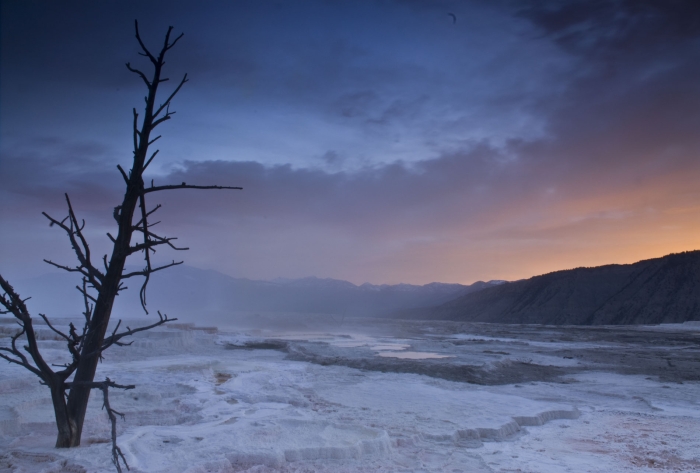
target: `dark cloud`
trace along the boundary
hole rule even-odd
[[[87,141],[83,142],[68,141],[55,137],[46,137],[35,140],[30,146],[4,148],[0,165],[0,188],[5,196],[10,194],[34,199],[39,202],[50,202],[53,198],[68,193],[75,197],[87,200],[89,204],[97,206],[105,203],[107,197],[113,198],[120,182],[115,178],[116,161],[114,152],[108,147],[100,143]]]
[[[700,6],[695,2],[684,0],[630,0],[602,1],[571,0],[554,2],[533,2],[519,11],[520,15],[530,20],[561,45],[577,53],[603,58],[613,58],[617,56],[637,53],[644,50],[654,53],[667,45],[700,37]]]
[[[332,104],[332,111],[340,115],[345,118],[368,117],[371,112],[370,111],[377,102],[379,98],[375,92],[371,90],[363,90],[344,94],[337,98]]]

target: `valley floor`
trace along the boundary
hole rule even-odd
[[[136,336],[132,347],[112,347],[98,373],[122,384],[138,385],[133,391],[110,390],[111,406],[127,416],[118,422],[119,444],[133,472],[538,472],[591,472],[700,471],[700,326],[691,324],[650,327],[552,327],[358,319],[337,320],[306,318],[284,332],[263,320],[249,326],[209,329],[174,324]],[[98,392],[92,397],[81,448],[54,450],[55,429],[48,391],[31,375],[15,365],[0,362],[0,472],[112,472],[108,421]],[[42,346],[59,360],[64,351],[60,341],[44,340]],[[17,325],[0,324],[3,344]]]

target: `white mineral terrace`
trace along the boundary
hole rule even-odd
[[[136,384],[132,391],[110,390],[111,406],[127,416],[118,422],[118,441],[132,472],[424,472],[593,472],[700,471],[700,382],[672,372],[675,367],[700,354],[700,331],[648,330],[657,339],[665,334],[682,333],[683,340],[656,344],[656,352],[647,352],[634,343],[596,332],[553,330],[545,336],[533,328],[510,328],[501,337],[493,326],[484,334],[462,332],[456,325],[380,322],[361,320],[315,332],[284,333],[262,329],[201,330],[189,325],[173,325],[137,335],[131,347],[112,347],[99,367],[97,380],[107,376],[122,384]],[[91,399],[80,448],[54,450],[55,428],[48,390],[32,374],[6,362],[0,363],[0,472],[112,472],[108,421],[98,392]],[[630,357],[650,357],[648,370],[620,369],[594,357],[603,350],[619,353],[628,351]],[[57,340],[41,341],[47,357],[64,361],[64,346]],[[15,326],[6,322],[0,325],[4,345]],[[664,364],[653,364],[660,355]]]

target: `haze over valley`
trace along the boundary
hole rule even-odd
[[[691,251],[625,265],[612,265],[558,271],[518,281],[479,281],[471,285],[432,283],[421,286],[408,284],[384,285],[363,284],[358,286],[346,281],[313,277],[264,281],[234,278],[212,270],[203,270],[188,266],[177,266],[154,277],[149,288],[149,303],[172,316],[206,325],[232,325],[252,322],[265,314],[311,315],[340,321],[345,317],[374,317],[502,323],[564,325],[628,325],[674,323],[700,320],[700,251]],[[37,295],[27,303],[35,312],[51,312],[59,316],[75,315],[80,309],[79,294],[64,273],[52,273],[18,282],[17,289]],[[144,313],[135,292],[124,291],[117,302],[115,316],[128,318],[142,317]]]

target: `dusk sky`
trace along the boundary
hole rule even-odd
[[[0,87],[0,273],[10,281],[53,271],[42,258],[73,265],[75,260],[66,237],[41,215],[66,216],[63,193],[68,191],[78,215],[86,220],[93,251],[101,256],[110,246],[105,233],[116,228],[111,211],[121,200],[125,186],[115,165],[130,166],[132,108],[143,109],[144,84],[124,67],[127,61],[149,70],[133,34],[137,18],[146,44],[158,50],[168,26],[185,35],[167,58],[165,93],[187,72],[190,79],[173,102],[174,118],[160,127],[159,154],[149,176],[156,184],[181,183],[243,186],[243,191],[183,190],[156,194],[150,203],[161,203],[159,232],[192,249],[188,252],[158,251],[161,260],[182,259],[189,265],[253,279],[316,276],[375,283],[471,282],[494,279],[514,280],[560,269],[635,261],[700,248],[700,2],[693,0],[552,1],[328,0],[304,1],[2,1]],[[136,254],[130,264],[142,265]]]

